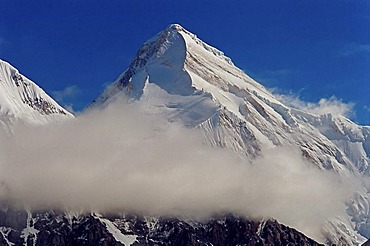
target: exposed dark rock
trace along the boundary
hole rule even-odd
[[[159,218],[138,216],[130,214],[112,214],[100,215],[88,214],[76,216],[72,216],[62,212],[46,211],[28,213],[24,211],[7,208],[2,210],[0,214],[0,245],[8,245],[8,241],[16,245],[32,245],[36,244],[41,246],[52,245],[70,246],[75,245],[121,245],[107,228],[106,224],[110,221],[123,236],[130,236],[137,239],[132,245],[223,245],[227,246],[238,245],[262,246],[267,245],[320,245],[296,230],[283,225],[274,220],[260,221],[253,221],[240,217],[229,215],[203,221],[186,221],[174,218]]]

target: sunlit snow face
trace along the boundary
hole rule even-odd
[[[198,130],[190,130],[177,123],[170,123],[165,119],[148,113],[140,103],[127,105],[118,100],[105,108],[88,112],[73,120],[44,127],[33,128],[20,126],[15,129],[13,137],[1,137],[0,160],[0,193],[1,199],[32,207],[112,211],[132,211],[146,214],[180,216],[189,218],[204,218],[220,212],[233,212],[254,218],[267,217],[277,218],[280,222],[318,234],[319,226],[329,218],[344,212],[344,203],[352,194],[355,187],[350,183],[346,183],[330,173],[321,171],[304,161],[298,149],[280,148],[266,151],[250,165],[245,160],[241,160],[225,149],[217,149],[206,146]]]

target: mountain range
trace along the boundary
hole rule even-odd
[[[125,96],[130,104],[140,103],[149,112],[170,122],[176,122],[188,128],[198,129],[203,135],[204,142],[215,148],[228,149],[245,161],[245,165],[253,165],[254,161],[269,151],[282,147],[297,148],[302,156],[311,166],[321,172],[335,174],[341,181],[350,177],[357,180],[366,180],[370,173],[370,127],[358,125],[344,116],[330,113],[319,114],[289,105],[238,68],[224,53],[200,40],[197,36],[177,24],[172,24],[144,43],[127,69],[88,106],[86,111],[102,108],[115,102],[118,97]],[[299,232],[270,218],[255,220],[232,214],[218,215],[201,222],[190,221],[182,218],[168,218],[124,213],[101,213],[97,211],[86,213],[53,210],[37,211],[15,207],[5,201],[0,212],[0,244],[7,245],[211,245],[319,245],[315,241],[303,235],[307,233],[303,228],[297,228]],[[61,107],[38,86],[20,73],[8,63],[0,60],[0,122],[7,133],[12,134],[13,126],[19,123],[27,125],[45,125],[75,119],[73,115]],[[323,225],[317,225],[322,230],[322,238],[314,238],[324,244],[358,245],[366,241],[370,236],[369,198],[366,182],[362,182],[350,200],[345,202],[346,212],[330,219]]]

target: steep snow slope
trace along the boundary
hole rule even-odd
[[[166,117],[170,120],[181,120],[186,126],[202,128],[206,139],[211,145],[231,148],[242,156],[252,159],[264,150],[284,145],[296,145],[302,150],[302,154],[321,169],[333,171],[343,176],[369,174],[368,165],[370,140],[368,136],[369,128],[358,126],[343,117],[328,115],[314,115],[286,106],[267,90],[234,65],[231,60],[220,51],[208,45],[177,24],[171,25],[151,39],[142,46],[127,70],[120,75],[105,91],[94,100],[91,107],[107,103],[117,95],[124,93],[134,100],[139,100],[147,105],[150,110]],[[356,232],[360,232],[368,237],[367,222],[369,215],[369,203],[366,189],[359,192],[348,209],[350,217],[337,218],[326,226],[327,236],[337,243],[341,241],[347,244],[355,244],[365,239]]]
[[[359,172],[368,176],[370,175],[369,165],[370,161],[369,157],[370,155],[370,126],[360,126],[340,115],[334,115],[330,114],[324,115],[313,116],[297,110],[293,110],[294,115],[302,121],[306,122],[313,126],[317,129],[339,148],[356,167]]]
[[[307,114],[301,114],[296,110],[290,108],[281,103],[261,85],[252,79],[239,69],[220,51],[208,45],[186,30],[178,25],[171,25],[153,38],[147,41],[139,51],[127,70],[99,96],[94,101],[92,106],[104,103],[123,91],[136,99],[148,98],[148,105],[153,106],[153,101],[160,102],[158,107],[164,105],[171,111],[187,111],[190,117],[194,109],[199,110],[198,105],[191,107],[181,104],[177,105],[177,99],[187,97],[196,104],[191,97],[197,96],[214,102],[208,104],[209,110],[202,109],[202,120],[196,119],[197,125],[205,130],[209,142],[215,145],[227,146],[244,155],[255,157],[261,149],[288,144],[299,145],[304,154],[322,169],[333,169],[338,172],[347,171],[364,173],[367,169],[366,163],[360,167],[358,163],[352,163],[357,158],[348,158],[345,153],[343,145],[336,142],[323,132],[323,128],[332,126],[322,121],[326,125],[320,128],[315,120],[321,117]],[[163,93],[159,93],[153,84],[158,86],[166,93],[173,96],[170,101],[163,101]],[[352,150],[367,154],[366,149],[355,149],[352,145]],[[361,146],[368,146],[370,141],[364,140]],[[309,121],[304,116],[309,115]],[[192,118],[187,122],[194,122]]]
[[[18,70],[5,61],[0,60],[0,124],[6,128],[18,121],[19,119],[27,124],[44,124],[48,122],[61,120],[72,117],[74,116],[60,106],[38,86],[33,82],[18,72]]]

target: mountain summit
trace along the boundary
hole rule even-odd
[[[251,161],[258,169],[256,158],[281,146],[298,149],[305,160],[318,173],[334,175],[343,180],[348,177],[362,178],[370,175],[370,127],[359,126],[342,116],[331,114],[317,114],[288,106],[265,88],[242,71],[224,53],[202,41],[198,37],[177,24],[172,24],[144,43],[127,69],[93,101],[90,107],[110,104],[120,95],[126,95],[132,102],[138,102],[152,113],[171,121],[179,122],[187,127],[200,129],[208,145],[231,149],[245,161],[245,166]],[[203,222],[187,221],[176,218],[162,218],[129,214],[124,211],[114,214],[100,214],[99,211],[76,214],[70,211],[32,211],[16,208],[0,203],[0,245],[98,245],[170,245],[235,245],[239,244],[252,245],[258,244],[265,245],[318,245],[295,230],[271,220],[250,221],[233,215],[210,219]],[[0,61],[0,123],[8,127],[19,120],[29,124],[38,124],[72,117],[41,89],[6,62]],[[345,204],[347,214],[343,214],[316,226],[323,236],[316,240],[325,239],[327,244],[348,245],[358,245],[370,236],[370,199],[365,186],[354,195],[353,199]],[[286,204],[297,203],[295,211],[289,210],[288,218],[292,213],[303,213],[301,205],[309,200],[293,201],[276,197]],[[276,174],[279,167],[272,159],[259,171]],[[298,222],[292,226],[310,236],[310,229]],[[313,199],[312,204],[328,204],[332,202],[329,197],[327,203],[319,203],[308,194],[306,199]],[[8,192],[7,185],[0,180],[0,188]],[[265,199],[261,191],[252,185],[246,189],[256,190]],[[236,188],[235,195],[242,194],[245,190]],[[297,173],[292,160],[293,177]],[[326,188],[314,185],[318,192]],[[240,206],[248,207],[248,202],[241,202]],[[298,184],[298,192],[306,194]],[[220,196],[228,202],[228,196]],[[221,184],[227,186],[228,181]],[[295,223],[290,220],[286,224]]]
[[[156,83],[171,94],[189,95],[193,93],[195,89],[202,89],[203,87],[197,80],[197,76],[216,86],[223,88],[224,84],[221,80],[226,78],[220,78],[220,74],[226,73],[240,77],[238,81],[233,80],[235,83],[243,81],[242,85],[246,82],[255,87],[264,90],[262,86],[255,82],[232,63],[231,59],[225,56],[224,53],[200,40],[196,36],[177,24],[172,24],[152,38],[147,41],[139,50],[135,58],[131,63],[128,69],[118,77],[116,81],[94,100],[94,103],[102,103],[121,90],[129,92],[131,96],[140,97],[147,77],[150,83]]]
[[[238,68],[224,53],[202,41],[198,37],[177,24],[172,24],[144,43],[127,69],[93,101],[91,107],[108,103],[117,95],[126,94],[130,98],[147,104],[151,111],[161,114],[171,120],[179,120],[187,126],[202,128],[207,141],[211,145],[229,148],[242,156],[252,159],[260,155],[262,151],[282,146],[295,146],[301,150],[303,156],[322,170],[328,170],[341,176],[356,175],[370,175],[370,127],[359,126],[343,116],[331,114],[316,114],[288,106],[279,100],[269,91]],[[352,221],[347,218],[339,218],[324,229],[334,238],[343,238],[345,244],[355,244],[363,239],[359,232],[366,237],[370,236],[367,224],[370,205],[366,193],[359,193],[347,210]]]
[[[290,144],[299,146],[304,154],[322,169],[331,169],[341,172],[345,170],[352,172],[369,173],[369,156],[370,150],[369,127],[362,127],[341,116],[329,114],[325,115],[317,115],[287,106],[276,98],[273,94],[234,65],[230,58],[226,57],[224,53],[202,41],[196,36],[177,24],[172,24],[152,38],[145,42],[128,68],[92,102],[92,106],[106,103],[117,95],[123,93],[136,100],[148,101],[151,106],[166,106],[171,112],[178,111],[177,117],[187,120],[184,124],[202,127],[205,131],[211,144],[229,147],[242,154],[251,157],[257,156],[261,149]],[[361,156],[351,156],[348,152],[358,152]]]

